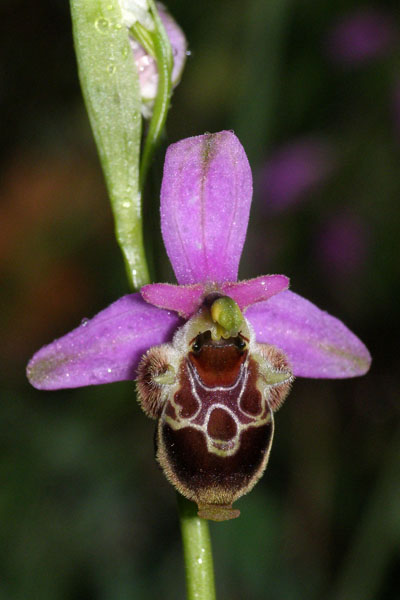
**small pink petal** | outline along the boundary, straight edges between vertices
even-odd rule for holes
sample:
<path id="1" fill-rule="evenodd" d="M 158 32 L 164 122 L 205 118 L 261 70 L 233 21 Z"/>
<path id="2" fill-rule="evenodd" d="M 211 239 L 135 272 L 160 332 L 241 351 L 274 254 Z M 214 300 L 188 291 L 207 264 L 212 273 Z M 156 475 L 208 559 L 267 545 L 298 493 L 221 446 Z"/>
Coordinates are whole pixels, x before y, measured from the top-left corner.
<path id="1" fill-rule="evenodd" d="M 180 316 L 187 319 L 196 312 L 200 305 L 205 289 L 204 284 L 197 284 L 182 286 L 165 283 L 148 284 L 141 288 L 140 292 L 145 301 L 158 307 L 164 309 L 178 312 Z"/>
<path id="2" fill-rule="evenodd" d="M 173 87 L 176 87 L 180 80 L 187 56 L 187 42 L 184 34 L 182 30 L 167 10 L 161 3 L 157 3 L 157 9 L 162 22 L 169 39 L 171 45 L 173 57 L 173 68 L 171 78 Z"/>
<path id="3" fill-rule="evenodd" d="M 244 149 L 235 135 L 229 130 L 214 134 L 209 134 L 185 139 L 169 147 L 166 156 L 161 193 L 161 226 L 165 246 L 179 284 L 191 284 L 199 282 L 213 282 L 236 281 L 239 262 L 246 234 L 252 194 L 252 177 L 250 167 Z"/>
<path id="4" fill-rule="evenodd" d="M 265 275 L 245 281 L 237 282 L 228 282 L 221 285 L 221 292 L 236 301 L 242 311 L 251 305 L 255 303 L 267 300 L 274 295 L 287 289 L 289 285 L 289 279 L 283 275 Z"/>
<path id="5" fill-rule="evenodd" d="M 182 324 L 182 320 L 175 314 L 160 309 L 146 303 L 139 294 L 131 294 L 121 298 L 103 310 L 90 320 L 84 320 L 79 327 L 48 345 L 40 349 L 33 357 L 27 367 L 28 378 L 33 386 L 39 389 L 50 390 L 69 388 L 135 379 L 137 367 L 141 357 L 150 347 L 170 340 L 176 328 Z"/>
<path id="6" fill-rule="evenodd" d="M 304 298 L 290 291 L 284 291 L 265 302 L 254 305 L 247 310 L 246 317 L 254 328 L 257 341 L 277 346 L 286 354 L 292 366 L 294 375 L 315 378 L 346 378 L 365 374 L 368 370 L 371 362 L 371 357 L 366 347 L 341 321 L 325 312 Z"/>

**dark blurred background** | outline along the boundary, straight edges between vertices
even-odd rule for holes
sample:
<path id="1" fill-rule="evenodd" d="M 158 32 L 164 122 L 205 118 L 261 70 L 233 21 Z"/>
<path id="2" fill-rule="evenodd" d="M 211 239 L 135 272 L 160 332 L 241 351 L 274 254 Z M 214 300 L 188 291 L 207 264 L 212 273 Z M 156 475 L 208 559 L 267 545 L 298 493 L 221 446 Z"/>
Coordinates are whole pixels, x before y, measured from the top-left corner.
<path id="1" fill-rule="evenodd" d="M 290 276 L 293 289 L 342 319 L 368 346 L 374 359 L 370 373 L 363 378 L 339 381 L 299 380 L 277 418 L 276 436 L 267 473 L 251 494 L 237 502 L 243 515 L 235 521 L 211 525 L 219 599 L 234 600 L 395 600 L 400 598 L 400 421 L 399 417 L 400 175 L 400 24 L 398 3 L 381 1 L 375 5 L 352 2 L 317 3 L 312 0 L 205 0 L 201 2 L 170 1 L 168 6 L 187 34 L 191 53 L 168 119 L 168 143 L 184 137 L 227 128 L 236 131 L 250 157 L 255 185 L 251 222 L 240 270 L 241 278 L 280 271 Z M 28 385 L 23 370 L 33 352 L 128 291 L 102 176 L 80 92 L 72 43 L 67 0 L 3 1 L 0 8 L 0 97 L 1 115 L 0 160 L 1 379 L 0 597 L 12 600 L 77 600 L 184 599 L 184 577 L 174 491 L 159 471 L 153 458 L 153 424 L 139 411 L 132 382 L 53 393 L 38 392 Z M 164 257 L 154 263 L 159 281 L 173 279 Z M 154 174 L 147 201 L 158 203 L 159 177 Z M 152 241 L 159 245 L 159 228 L 150 231 Z M 164 150 L 159 152 L 154 173 L 161 168 Z"/>

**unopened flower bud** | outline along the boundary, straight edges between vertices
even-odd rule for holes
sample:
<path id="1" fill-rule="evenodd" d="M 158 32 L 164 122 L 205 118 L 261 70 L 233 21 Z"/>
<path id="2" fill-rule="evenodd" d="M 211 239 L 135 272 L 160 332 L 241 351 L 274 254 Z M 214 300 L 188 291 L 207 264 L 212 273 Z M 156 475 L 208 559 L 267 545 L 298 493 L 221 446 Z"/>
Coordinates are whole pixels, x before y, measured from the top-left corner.
<path id="1" fill-rule="evenodd" d="M 157 94 L 158 82 L 158 75 L 156 62 L 154 57 L 149 54 L 137 40 L 130 38 L 130 42 L 133 52 L 139 78 L 142 102 L 142 113 L 145 118 L 149 118 L 152 113 L 153 104 Z M 186 39 L 181 29 L 162 4 L 157 3 L 157 10 L 170 42 L 172 50 L 173 61 L 173 65 L 171 77 L 173 89 L 177 86 L 181 77 L 187 53 L 187 44 Z M 139 12 L 136 20 L 148 30 L 152 30 L 153 24 L 148 25 L 144 16 L 139 16 L 143 13 Z"/>

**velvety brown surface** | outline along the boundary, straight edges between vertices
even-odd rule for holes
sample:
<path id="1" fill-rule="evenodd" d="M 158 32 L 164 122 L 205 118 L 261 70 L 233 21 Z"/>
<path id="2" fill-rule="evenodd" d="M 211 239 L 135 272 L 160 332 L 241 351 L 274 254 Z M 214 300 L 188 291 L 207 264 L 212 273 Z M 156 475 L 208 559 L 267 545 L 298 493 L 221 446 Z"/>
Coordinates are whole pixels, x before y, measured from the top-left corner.
<path id="1" fill-rule="evenodd" d="M 203 426 L 209 414 L 208 434 L 215 439 L 224 440 L 229 440 L 235 435 L 237 426 L 232 417 L 228 414 L 231 410 L 239 422 L 244 425 L 251 423 L 256 419 L 265 418 L 268 407 L 263 410 L 262 396 L 257 386 L 259 371 L 257 362 L 250 357 L 248 361 L 241 370 L 236 361 L 235 369 L 232 369 L 229 376 L 231 386 L 222 386 L 218 384 L 214 387 L 204 385 L 195 365 L 191 360 L 182 363 L 179 377 L 180 387 L 174 396 L 174 402 L 179 408 L 179 415 L 178 419 L 170 406 L 166 407 L 165 415 L 171 417 L 179 422 L 182 419 L 190 419 L 193 424 Z M 229 346 L 213 347 L 213 353 L 216 358 L 215 364 L 223 365 L 225 356 L 232 356 L 237 348 Z M 224 406 L 229 410 L 225 411 L 220 408 L 209 413 L 216 404 Z M 213 369 L 212 378 L 217 375 L 217 371 Z M 232 372 L 236 370 L 236 380 L 232 376 Z M 244 353 L 240 359 L 241 364 Z M 207 372 L 204 377 L 209 377 Z M 225 373 L 221 373 L 223 378 Z"/>
<path id="2" fill-rule="evenodd" d="M 220 457 L 207 451 L 206 440 L 202 433 L 189 427 L 176 431 L 166 424 L 163 426 L 162 437 L 173 470 L 180 481 L 194 490 L 198 490 L 216 485 L 225 486 L 230 489 L 235 490 L 245 487 L 261 465 L 269 445 L 272 428 L 271 423 L 258 427 L 252 427 L 242 433 L 240 447 L 235 455 L 227 457 Z"/>
<path id="3" fill-rule="evenodd" d="M 175 393 L 174 399 L 177 405 L 181 407 L 180 413 L 182 418 L 191 418 L 195 414 L 198 409 L 199 403 L 193 395 L 191 390 L 190 383 L 185 376 L 185 378 L 182 381 L 181 389 Z"/>
<path id="4" fill-rule="evenodd" d="M 261 415 L 262 407 L 262 394 L 256 386 L 259 373 L 257 364 L 254 360 L 250 359 L 249 364 L 247 384 L 240 399 L 240 409 L 254 416 Z"/>
<path id="5" fill-rule="evenodd" d="M 228 387 L 234 384 L 238 377 L 241 364 L 243 364 L 247 356 L 247 352 L 243 352 L 233 344 L 219 346 L 208 344 L 203 346 L 200 351 L 196 354 L 192 352 L 189 355 L 189 360 L 196 370 L 204 384 L 209 387 L 220 386 Z"/>
<path id="6" fill-rule="evenodd" d="M 215 408 L 212 412 L 209 419 L 207 430 L 208 434 L 213 438 L 217 440 L 222 440 L 227 441 L 231 439 L 235 436 L 237 428 L 235 422 L 231 416 L 224 410 L 220 408 Z"/>

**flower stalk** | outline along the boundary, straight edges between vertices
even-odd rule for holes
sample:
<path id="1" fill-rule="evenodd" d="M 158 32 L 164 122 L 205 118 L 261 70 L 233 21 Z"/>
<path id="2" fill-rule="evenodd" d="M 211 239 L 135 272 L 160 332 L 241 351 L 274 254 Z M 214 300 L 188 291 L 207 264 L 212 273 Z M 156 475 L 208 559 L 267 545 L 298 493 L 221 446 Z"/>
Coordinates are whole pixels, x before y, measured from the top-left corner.
<path id="1" fill-rule="evenodd" d="M 216 600 L 211 542 L 209 531 L 208 521 L 197 516 L 197 510 L 196 505 L 179 494 L 177 494 L 180 519 L 180 524 L 183 543 L 184 558 L 186 570 L 187 600 Z"/>

